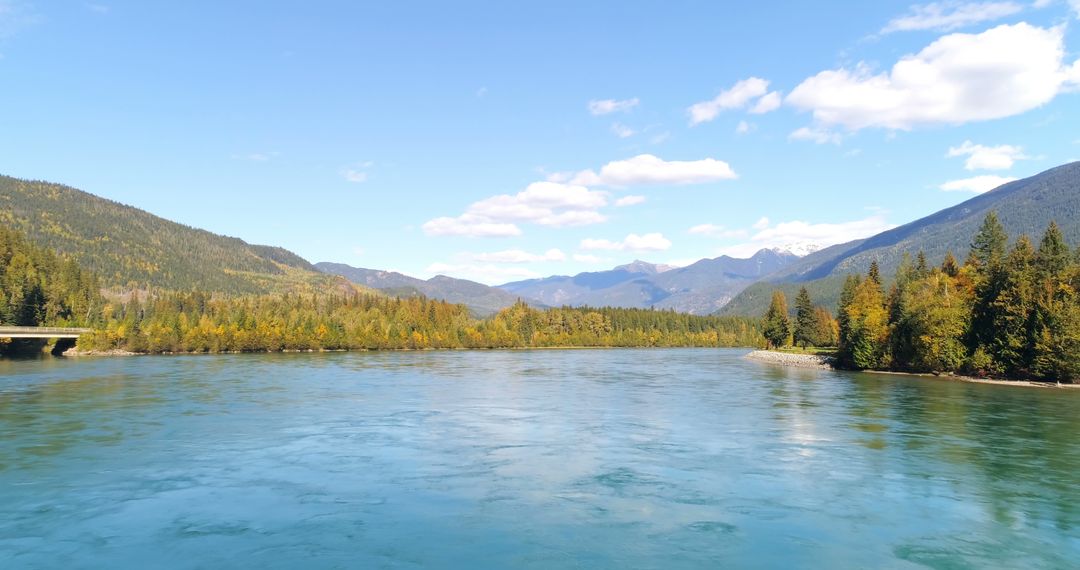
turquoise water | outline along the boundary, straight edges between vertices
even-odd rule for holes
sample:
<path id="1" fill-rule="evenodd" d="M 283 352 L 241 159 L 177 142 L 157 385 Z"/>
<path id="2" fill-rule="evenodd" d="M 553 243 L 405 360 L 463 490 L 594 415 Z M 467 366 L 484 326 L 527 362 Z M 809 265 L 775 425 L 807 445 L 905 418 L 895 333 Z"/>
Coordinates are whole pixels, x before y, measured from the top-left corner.
<path id="1" fill-rule="evenodd" d="M 570 350 L 144 357 L 0 362 L 0 568 L 701 568 L 706 567 L 1067 568 L 1080 562 L 1080 392 L 965 384 L 928 379 L 779 368 L 744 360 L 739 350 Z"/>

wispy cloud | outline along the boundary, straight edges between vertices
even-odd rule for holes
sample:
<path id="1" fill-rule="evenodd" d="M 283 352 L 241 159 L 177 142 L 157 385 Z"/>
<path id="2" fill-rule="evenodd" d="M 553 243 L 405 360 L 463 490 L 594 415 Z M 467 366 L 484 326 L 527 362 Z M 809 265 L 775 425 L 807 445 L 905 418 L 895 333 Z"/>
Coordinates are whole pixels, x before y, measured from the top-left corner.
<path id="1" fill-rule="evenodd" d="M 788 138 L 789 140 L 806 141 L 810 141 L 819 144 L 824 144 L 829 143 L 836 144 L 840 144 L 842 140 L 842 136 L 827 129 L 816 127 L 801 127 L 791 133 Z"/>
<path id="2" fill-rule="evenodd" d="M 280 152 L 252 152 L 250 153 L 235 154 L 231 156 L 235 160 L 240 160 L 254 162 L 267 162 L 280 155 Z"/>
<path id="3" fill-rule="evenodd" d="M 896 226 L 886 220 L 884 214 L 879 213 L 867 218 L 845 222 L 831 223 L 815 223 L 799 220 L 771 224 L 767 218 L 763 218 L 753 225 L 757 232 L 752 235 L 749 241 L 720 249 L 719 253 L 742 258 L 749 257 L 761 249 L 789 247 L 793 245 L 812 245 L 818 247 L 825 247 L 871 236 Z"/>
<path id="4" fill-rule="evenodd" d="M 365 161 L 342 168 L 340 172 L 342 177 L 348 182 L 358 184 L 367 182 L 369 178 L 368 169 L 375 165 L 373 161 Z"/>
<path id="5" fill-rule="evenodd" d="M 493 263 L 521 263 L 544 262 L 557 262 L 566 260 L 566 256 L 560 249 L 552 248 L 541 254 L 534 254 L 519 249 L 515 249 L 486 253 L 469 253 L 464 255 L 465 258 L 474 261 Z"/>
<path id="6" fill-rule="evenodd" d="M 506 194 L 494 196 L 471 204 L 462 215 L 455 217 L 442 217 L 431 220 L 423 225 L 424 232 L 431 236 L 454 235 L 477 237 L 503 237 L 521 235 L 521 231 L 517 224 L 526 222 L 544 226 L 556 227 L 588 225 L 606 221 L 607 217 L 597 211 L 608 204 L 608 193 L 589 190 L 585 186 L 546 181 L 532 183 L 523 191 L 513 195 Z"/>
<path id="7" fill-rule="evenodd" d="M 29 5 L 19 0 L 0 0 L 0 40 L 13 36 L 24 28 L 33 24 L 37 21 L 38 17 Z"/>
<path id="8" fill-rule="evenodd" d="M 954 0 L 911 6 L 908 13 L 893 19 L 880 31 L 881 35 L 895 32 L 924 30 L 949 31 L 989 21 L 993 21 L 1016 14 L 1024 10 L 1024 6 L 1016 2 L 1008 1 L 976 2 L 963 2 Z"/>
<path id="9" fill-rule="evenodd" d="M 638 133 L 632 128 L 617 122 L 612 124 L 611 129 L 612 133 L 621 138 L 628 138 Z"/>
<path id="10" fill-rule="evenodd" d="M 644 235 L 628 234 L 623 240 L 615 241 L 604 239 L 585 239 L 580 242 L 579 249 L 587 250 L 633 251 L 637 252 L 646 251 L 663 251 L 671 248 L 672 242 L 659 233 L 649 233 Z"/>
<path id="11" fill-rule="evenodd" d="M 593 115 L 605 115 L 620 112 L 628 112 L 639 104 L 639 99 L 635 97 L 630 99 L 620 100 L 611 99 L 597 100 L 593 100 L 588 103 L 588 110 Z"/>
<path id="12" fill-rule="evenodd" d="M 1017 178 L 992 175 L 982 175 L 963 179 L 955 180 L 944 183 L 938 187 L 942 190 L 951 192 L 956 191 L 966 192 L 983 193 L 994 189 L 1004 184 L 1017 180 Z"/>
<path id="13" fill-rule="evenodd" d="M 670 184 L 674 185 L 693 184 L 735 179 L 737 175 L 727 162 L 709 158 L 690 161 L 668 161 L 649 154 L 642 154 L 628 159 L 610 162 L 602 167 L 598 173 L 592 170 L 581 171 L 572 178 L 572 182 L 585 185 L 615 186 L 620 187 L 651 184 Z"/>
<path id="14" fill-rule="evenodd" d="M 769 112 L 779 107 L 781 103 L 781 97 L 779 92 L 768 92 L 769 81 L 756 77 L 751 77 L 737 82 L 730 88 L 722 91 L 712 99 L 693 104 L 686 110 L 690 117 L 691 126 L 712 121 L 723 111 L 747 108 L 754 100 L 758 100 L 749 111 L 753 113 L 760 114 Z"/>
<path id="15" fill-rule="evenodd" d="M 646 201 L 646 197 L 639 195 L 629 195 L 617 199 L 614 204 L 615 206 L 619 207 L 623 207 L 641 204 Z"/>
<path id="16" fill-rule="evenodd" d="M 749 232 L 744 229 L 729 229 L 724 226 L 706 223 L 693 226 L 687 230 L 689 234 L 720 238 L 741 238 L 749 236 Z"/>

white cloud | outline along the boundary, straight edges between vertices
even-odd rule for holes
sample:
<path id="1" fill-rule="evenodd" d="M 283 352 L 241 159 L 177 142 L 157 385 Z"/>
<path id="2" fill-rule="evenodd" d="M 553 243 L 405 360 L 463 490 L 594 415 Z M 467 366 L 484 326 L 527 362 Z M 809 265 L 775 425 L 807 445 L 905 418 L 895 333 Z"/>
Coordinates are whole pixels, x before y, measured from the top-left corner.
<path id="1" fill-rule="evenodd" d="M 548 250 L 542 254 L 535 254 L 516 249 L 487 253 L 466 254 L 467 258 L 474 261 L 494 263 L 520 263 L 541 262 L 564 261 L 567 257 L 561 250 L 553 248 Z"/>
<path id="2" fill-rule="evenodd" d="M 636 134 L 635 130 L 627 126 L 617 122 L 612 124 L 611 129 L 612 133 L 621 138 L 628 138 Z"/>
<path id="3" fill-rule="evenodd" d="M 427 273 L 434 275 L 444 275 L 467 279 L 491 285 L 498 284 L 511 280 L 529 279 L 541 277 L 540 273 L 521 267 L 507 267 L 490 264 L 453 264 L 437 262 L 430 265 L 426 268 Z"/>
<path id="4" fill-rule="evenodd" d="M 774 91 L 762 96 L 753 107 L 748 111 L 752 114 L 765 114 L 773 111 L 779 108 L 782 102 L 782 97 L 780 92 Z"/>
<path id="5" fill-rule="evenodd" d="M 623 187 L 644 184 L 694 184 L 738 178 L 728 163 L 710 158 L 692 161 L 666 161 L 651 154 L 641 154 L 629 159 L 610 162 L 602 167 L 599 174 L 587 169 L 577 174 L 572 181 L 576 184 L 613 186 Z"/>
<path id="6" fill-rule="evenodd" d="M 866 64 L 822 72 L 805 80 L 786 97 L 786 104 L 812 112 L 818 126 L 842 126 L 851 131 L 872 127 L 906 130 L 925 125 L 956 124 L 994 119 L 1016 115 L 1046 104 L 1080 78 L 1076 69 L 1064 63 L 1063 26 L 1045 29 L 1025 23 L 999 26 L 978 34 L 953 34 L 941 37 L 916 54 L 904 56 L 887 72 L 874 74 Z"/>
<path id="7" fill-rule="evenodd" d="M 1007 145 L 1002 145 L 991 147 L 975 144 L 968 140 L 957 147 L 952 147 L 948 149 L 947 157 L 969 156 L 965 162 L 965 170 L 1008 170 L 1014 165 L 1015 161 L 1030 158 L 1023 153 L 1022 147 Z"/>
<path id="8" fill-rule="evenodd" d="M 727 229 L 721 225 L 708 224 L 700 224 L 692 227 L 687 230 L 690 234 L 707 236 L 711 237 L 734 238 L 746 237 L 749 233 L 743 229 Z"/>
<path id="9" fill-rule="evenodd" d="M 455 218 L 443 217 L 431 220 L 422 226 L 425 233 L 432 236 L 447 235 L 459 235 L 477 237 L 497 237 L 516 236 L 522 233 L 516 223 L 525 222 L 554 227 L 587 225 L 604 222 L 607 218 L 596 210 L 608 204 L 607 192 L 589 190 L 583 186 L 549 181 L 531 183 L 525 190 L 514 195 L 497 195 L 471 204 L 462 215 Z"/>
<path id="10" fill-rule="evenodd" d="M 637 251 L 661 251 L 669 249 L 673 243 L 660 233 L 651 233 L 643 235 L 630 234 L 620 241 L 612 241 L 604 239 L 585 239 L 580 242 L 579 248 L 585 250 Z"/>
<path id="11" fill-rule="evenodd" d="M 593 115 L 605 115 L 618 112 L 626 112 L 636 107 L 639 103 L 639 98 L 630 98 L 632 99 L 620 100 L 609 99 L 603 100 L 593 100 L 588 103 L 589 112 Z"/>
<path id="12" fill-rule="evenodd" d="M 829 143 L 836 144 L 840 144 L 842 137 L 837 133 L 832 132 L 828 130 L 815 127 L 802 127 L 792 132 L 789 136 L 789 140 L 802 140 L 811 141 L 817 144 L 824 144 Z"/>
<path id="13" fill-rule="evenodd" d="M 995 20 L 1021 12 L 1025 7 L 1015 2 L 1007 1 L 977 2 L 960 2 L 955 0 L 911 6 L 909 13 L 892 20 L 881 30 L 882 34 L 903 31 L 930 30 L 949 31 L 979 23 Z"/>
<path id="14" fill-rule="evenodd" d="M 735 132 L 740 135 L 747 134 L 756 128 L 751 124 L 744 120 L 741 120 L 736 127 Z"/>
<path id="15" fill-rule="evenodd" d="M 962 191 L 978 193 L 983 193 L 998 187 L 1003 184 L 1017 180 L 1017 178 L 992 175 L 982 175 L 964 179 L 950 181 L 940 185 L 940 189 L 944 191 Z"/>
<path id="16" fill-rule="evenodd" d="M 1080 0 L 1069 0 L 1069 5 L 1078 19 L 1080 19 Z"/>
<path id="17" fill-rule="evenodd" d="M 762 217 L 752 225 L 752 228 L 756 230 L 763 230 L 770 225 L 770 221 L 768 217 Z"/>
<path id="18" fill-rule="evenodd" d="M 691 126 L 714 120 L 723 111 L 743 108 L 750 104 L 754 99 L 760 99 L 750 112 L 763 113 L 773 110 L 779 106 L 780 98 L 779 94 L 775 92 L 769 94 L 768 89 L 769 81 L 760 78 L 753 77 L 736 82 L 730 89 L 721 91 L 717 96 L 710 100 L 696 103 L 688 108 Z"/>
<path id="19" fill-rule="evenodd" d="M 718 253 L 742 258 L 749 257 L 761 249 L 786 246 L 793 244 L 813 244 L 821 248 L 871 236 L 897 226 L 887 222 L 881 213 L 864 219 L 838 223 L 811 223 L 804 221 L 797 221 L 782 222 L 770 227 L 764 218 L 753 226 L 759 231 L 753 235 L 748 242 L 722 248 Z"/>
<path id="20" fill-rule="evenodd" d="M 620 198 L 616 200 L 614 204 L 615 206 L 622 207 L 640 204 L 645 202 L 646 200 L 645 196 L 637 195 L 629 195 Z"/>
<path id="21" fill-rule="evenodd" d="M 509 237 L 522 235 L 522 231 L 515 224 L 495 222 L 475 216 L 465 214 L 456 218 L 446 217 L 435 218 L 423 224 L 422 229 L 427 235 L 436 236 L 498 237 Z"/>

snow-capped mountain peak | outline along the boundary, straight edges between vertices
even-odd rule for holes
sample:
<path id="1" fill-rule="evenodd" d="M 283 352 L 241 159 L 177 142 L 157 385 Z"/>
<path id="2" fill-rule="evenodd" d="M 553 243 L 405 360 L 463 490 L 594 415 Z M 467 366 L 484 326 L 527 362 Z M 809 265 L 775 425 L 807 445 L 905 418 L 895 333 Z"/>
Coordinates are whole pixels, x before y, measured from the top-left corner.
<path id="1" fill-rule="evenodd" d="M 774 251 L 778 253 L 785 253 L 801 257 L 811 254 L 821 249 L 820 245 L 808 242 L 795 242 L 771 248 Z"/>

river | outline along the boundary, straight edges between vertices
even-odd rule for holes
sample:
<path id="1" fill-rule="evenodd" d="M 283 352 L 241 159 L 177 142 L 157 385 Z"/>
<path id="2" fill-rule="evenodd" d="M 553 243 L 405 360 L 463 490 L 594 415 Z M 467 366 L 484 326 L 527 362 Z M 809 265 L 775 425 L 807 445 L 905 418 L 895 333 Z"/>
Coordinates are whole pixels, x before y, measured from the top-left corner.
<path id="1" fill-rule="evenodd" d="M 1080 562 L 1080 391 L 968 384 L 934 379 L 781 368 L 742 359 L 742 350 L 656 349 L 347 353 L 47 359 L 0 361 L 0 568 L 701 568 L 705 567 L 1066 568 Z"/>

